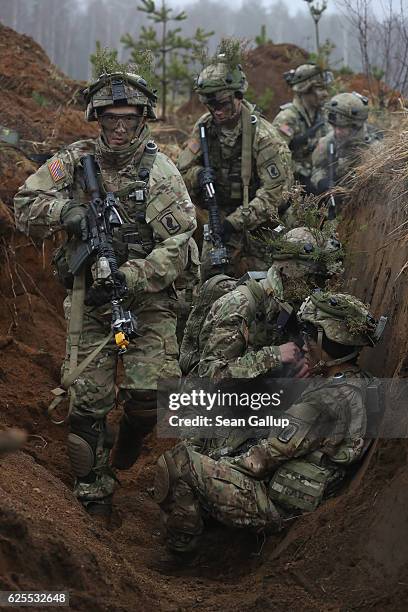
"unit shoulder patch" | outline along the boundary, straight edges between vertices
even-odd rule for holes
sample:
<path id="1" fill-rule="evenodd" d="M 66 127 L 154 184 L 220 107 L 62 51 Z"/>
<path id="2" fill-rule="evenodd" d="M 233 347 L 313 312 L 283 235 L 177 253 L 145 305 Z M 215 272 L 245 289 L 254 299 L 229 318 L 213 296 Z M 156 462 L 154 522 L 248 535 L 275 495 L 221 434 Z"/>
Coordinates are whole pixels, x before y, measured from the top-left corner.
<path id="1" fill-rule="evenodd" d="M 277 163 L 273 163 L 268 166 L 267 167 L 267 171 L 271 178 L 274 179 L 278 178 L 280 176 L 280 172 L 276 164 Z"/>
<path id="2" fill-rule="evenodd" d="M 170 235 L 176 234 L 181 228 L 180 224 L 179 224 L 174 215 L 170 212 L 166 212 L 160 219 L 160 221 L 166 230 Z"/>

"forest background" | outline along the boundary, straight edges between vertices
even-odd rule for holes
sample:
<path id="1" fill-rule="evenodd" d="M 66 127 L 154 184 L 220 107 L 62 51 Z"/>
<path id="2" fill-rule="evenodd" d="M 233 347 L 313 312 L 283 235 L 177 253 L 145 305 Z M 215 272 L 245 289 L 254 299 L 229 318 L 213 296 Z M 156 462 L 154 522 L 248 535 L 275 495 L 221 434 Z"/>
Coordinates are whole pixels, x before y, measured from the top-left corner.
<path id="1" fill-rule="evenodd" d="M 46 51 L 53 62 L 74 79 L 86 80 L 90 78 L 91 65 L 87 58 L 95 51 L 96 40 L 102 45 L 117 48 L 121 60 L 129 59 L 130 51 L 121 41 L 128 33 L 133 40 L 140 40 L 141 32 L 153 25 L 148 14 L 137 9 L 142 3 L 137 0 L 66 0 L 62 3 L 57 0 L 0 0 L 0 21 L 18 31 L 33 37 Z M 329 0 L 328 9 L 322 14 L 319 25 L 321 46 L 328 40 L 331 67 L 338 70 L 370 73 L 383 79 L 388 86 L 408 94 L 408 10 L 405 0 Z M 209 0 L 166 0 L 167 8 L 173 9 L 172 17 L 184 11 L 186 18 L 175 23 L 181 37 L 193 37 L 198 28 L 213 34 L 207 38 L 210 51 L 214 51 L 221 37 L 231 35 L 248 39 L 254 47 L 267 41 L 293 43 L 314 54 L 316 48 L 314 24 L 308 9 L 311 2 L 277 0 L 270 2 L 255 0 L 236 2 Z M 160 8 L 162 0 L 158 0 L 155 5 Z M 317 5 L 325 4 L 320 0 Z"/>

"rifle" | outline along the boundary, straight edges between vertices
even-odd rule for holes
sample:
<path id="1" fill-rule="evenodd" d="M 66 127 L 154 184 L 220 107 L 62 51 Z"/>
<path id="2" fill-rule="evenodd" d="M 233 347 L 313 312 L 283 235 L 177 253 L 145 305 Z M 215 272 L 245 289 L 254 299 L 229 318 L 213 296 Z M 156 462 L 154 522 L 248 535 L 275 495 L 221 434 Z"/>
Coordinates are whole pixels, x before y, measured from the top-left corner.
<path id="1" fill-rule="evenodd" d="M 97 165 L 93 155 L 87 154 L 82 159 L 86 191 L 92 196 L 87 210 L 88 236 L 86 240 L 82 242 L 70 258 L 69 266 L 74 276 L 78 274 L 84 264 L 92 255 L 96 254 L 98 278 L 109 279 L 112 283 L 112 297 L 111 301 L 112 319 L 111 326 L 119 352 L 122 353 L 126 351 L 129 341 L 137 335 L 137 326 L 135 318 L 130 311 L 125 311 L 122 304 L 123 300 L 126 296 L 127 288 L 118 275 L 118 265 L 116 255 L 112 245 L 114 228 L 120 226 L 123 222 L 116 207 L 116 200 L 113 193 L 109 193 L 103 198 L 100 191 L 97 175 Z"/>
<path id="2" fill-rule="evenodd" d="M 329 183 L 328 181 L 329 190 L 333 189 L 335 185 L 335 177 L 336 155 L 336 148 L 334 139 L 330 139 L 328 147 L 328 175 Z M 328 214 L 327 219 L 331 221 L 336 218 L 336 202 L 334 197 L 331 192 L 329 196 L 328 207 Z"/>
<path id="3" fill-rule="evenodd" d="M 208 208 L 209 216 L 209 224 L 204 225 L 204 240 L 211 241 L 213 245 L 210 251 L 210 259 L 212 267 L 219 267 L 228 264 L 228 260 L 227 251 L 222 238 L 222 229 L 218 206 L 216 200 L 214 184 L 211 180 L 205 181 L 204 200 Z M 208 144 L 205 125 L 199 124 L 200 143 L 203 157 L 204 168 L 209 171 L 210 165 Z"/>

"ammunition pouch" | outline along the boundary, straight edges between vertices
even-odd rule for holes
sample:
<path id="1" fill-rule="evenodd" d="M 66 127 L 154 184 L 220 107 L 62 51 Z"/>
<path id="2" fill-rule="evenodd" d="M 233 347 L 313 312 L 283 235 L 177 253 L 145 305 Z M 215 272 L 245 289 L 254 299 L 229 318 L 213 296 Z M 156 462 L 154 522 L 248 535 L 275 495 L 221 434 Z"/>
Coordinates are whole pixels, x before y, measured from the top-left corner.
<path id="1" fill-rule="evenodd" d="M 272 501 L 286 510 L 291 511 L 311 512 L 315 510 L 323 500 L 336 492 L 345 474 L 345 470 L 337 466 L 329 465 L 329 461 L 320 452 L 315 452 L 309 457 L 317 462 L 302 460 L 289 460 L 276 471 L 269 484 L 268 495 Z"/>
<path id="2" fill-rule="evenodd" d="M 152 230 L 146 225 L 142 226 L 136 223 L 125 223 L 115 229 L 113 237 L 113 247 L 118 260 L 119 267 L 127 261 L 131 259 L 145 259 L 148 254 L 154 249 L 154 243 L 152 235 Z"/>
<path id="3" fill-rule="evenodd" d="M 73 287 L 74 277 L 72 273 L 69 268 L 68 261 L 66 255 L 66 245 L 60 245 L 54 252 L 52 259 L 52 264 L 54 269 L 54 273 L 59 282 L 67 289 L 72 290 Z"/>

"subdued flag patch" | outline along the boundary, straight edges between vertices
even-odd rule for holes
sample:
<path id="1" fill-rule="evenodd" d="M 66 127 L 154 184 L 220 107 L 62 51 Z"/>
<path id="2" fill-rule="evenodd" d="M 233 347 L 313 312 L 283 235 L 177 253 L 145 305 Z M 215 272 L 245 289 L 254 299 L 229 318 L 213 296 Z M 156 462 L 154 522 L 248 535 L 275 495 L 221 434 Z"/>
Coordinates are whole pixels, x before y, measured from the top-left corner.
<path id="1" fill-rule="evenodd" d="M 282 124 L 279 126 L 279 130 L 289 137 L 292 138 L 294 134 L 294 130 L 287 124 Z"/>
<path id="2" fill-rule="evenodd" d="M 200 149 L 200 145 L 198 141 L 194 139 L 189 139 L 187 143 L 187 146 L 193 154 L 197 154 Z"/>
<path id="3" fill-rule="evenodd" d="M 60 159 L 56 159 L 54 160 L 49 162 L 48 164 L 48 168 L 52 178 L 54 182 L 58 182 L 63 179 L 65 178 L 66 174 L 63 164 Z"/>

